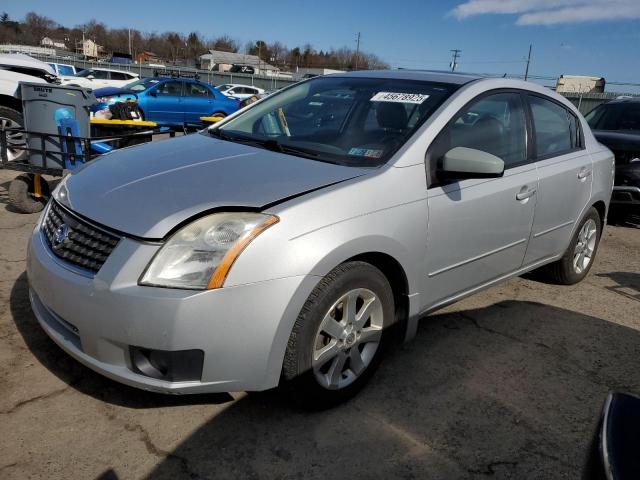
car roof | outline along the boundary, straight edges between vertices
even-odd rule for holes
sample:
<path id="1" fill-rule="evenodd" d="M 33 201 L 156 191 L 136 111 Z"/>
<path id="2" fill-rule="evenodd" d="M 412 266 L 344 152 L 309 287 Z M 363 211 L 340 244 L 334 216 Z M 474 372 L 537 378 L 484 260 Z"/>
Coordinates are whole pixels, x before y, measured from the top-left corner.
<path id="1" fill-rule="evenodd" d="M 118 72 L 127 73 L 138 76 L 139 75 L 138 73 L 125 70 L 107 68 L 99 67 L 89 67 L 82 70 L 92 70 L 96 71 L 97 70 L 101 71 Z"/>
<path id="2" fill-rule="evenodd" d="M 224 83 L 226 84 L 222 84 L 219 86 L 227 86 L 231 88 L 236 87 L 246 87 L 258 89 L 260 88 L 252 85 L 242 84 L 228 83 Z"/>
<path id="3" fill-rule="evenodd" d="M 609 104 L 614 104 L 635 103 L 640 103 L 640 97 L 626 96 L 622 96 L 624 97 L 619 97 L 611 100 L 605 103 L 604 105 Z"/>
<path id="4" fill-rule="evenodd" d="M 461 85 L 486 77 L 481 75 L 464 73 L 429 70 L 411 70 L 399 69 L 397 70 L 364 70 L 332 74 L 326 75 L 332 77 L 382 78 L 423 81 Z"/>

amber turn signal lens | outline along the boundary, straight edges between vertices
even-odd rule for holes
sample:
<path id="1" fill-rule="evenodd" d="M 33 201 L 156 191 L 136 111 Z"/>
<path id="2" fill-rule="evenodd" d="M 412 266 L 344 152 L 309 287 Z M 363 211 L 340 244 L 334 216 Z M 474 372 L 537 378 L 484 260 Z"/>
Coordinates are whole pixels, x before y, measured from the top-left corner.
<path id="1" fill-rule="evenodd" d="M 216 289 L 222 287 L 232 266 L 242 251 L 247 247 L 249 243 L 261 233 L 274 224 L 278 223 L 279 218 L 275 216 L 270 216 L 262 223 L 239 239 L 231 249 L 229 249 L 212 275 L 206 289 Z"/>

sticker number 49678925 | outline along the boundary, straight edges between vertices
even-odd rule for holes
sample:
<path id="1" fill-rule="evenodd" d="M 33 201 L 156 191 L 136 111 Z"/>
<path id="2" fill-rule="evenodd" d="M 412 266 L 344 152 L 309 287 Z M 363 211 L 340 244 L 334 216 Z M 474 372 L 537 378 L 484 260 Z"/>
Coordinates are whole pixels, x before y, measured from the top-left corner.
<path id="1" fill-rule="evenodd" d="M 369 100 L 375 102 L 392 102 L 405 103 L 420 104 L 430 97 L 429 95 L 423 94 L 411 93 L 389 92 L 378 92 Z"/>

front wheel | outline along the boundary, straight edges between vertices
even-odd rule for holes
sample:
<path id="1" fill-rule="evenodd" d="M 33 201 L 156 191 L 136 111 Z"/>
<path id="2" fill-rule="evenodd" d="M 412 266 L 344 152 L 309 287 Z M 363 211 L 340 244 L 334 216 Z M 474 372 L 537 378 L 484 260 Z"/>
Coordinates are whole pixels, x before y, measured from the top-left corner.
<path id="1" fill-rule="evenodd" d="M 571 241 L 569 247 L 561 259 L 547 266 L 546 271 L 549 277 L 558 284 L 570 285 L 578 283 L 585 278 L 593 264 L 599 243 L 601 232 L 601 221 L 599 213 L 595 208 L 591 207 L 582 220 Z"/>
<path id="2" fill-rule="evenodd" d="M 382 272 L 368 263 L 356 261 L 342 264 L 329 273 L 316 287 L 306 302 L 295 324 L 288 343 L 283 366 L 283 376 L 291 388 L 295 398 L 306 406 L 317 408 L 327 408 L 348 399 L 360 390 L 372 375 L 380 360 L 391 333 L 385 330 L 393 323 L 395 309 L 393 295 L 389 282 Z"/>

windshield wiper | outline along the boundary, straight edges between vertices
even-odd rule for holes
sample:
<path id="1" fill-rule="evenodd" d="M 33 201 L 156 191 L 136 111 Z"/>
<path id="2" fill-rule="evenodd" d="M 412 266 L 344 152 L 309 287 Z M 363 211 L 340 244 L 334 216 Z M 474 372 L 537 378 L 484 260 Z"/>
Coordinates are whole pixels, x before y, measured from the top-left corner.
<path id="1" fill-rule="evenodd" d="M 274 139 L 261 139 L 242 136 L 243 135 L 230 134 L 220 129 L 210 130 L 210 134 L 220 139 L 249 145 L 264 149 L 281 153 L 285 153 L 334 164 L 340 165 L 340 162 L 334 161 L 326 158 L 314 151 L 303 148 L 281 143 Z"/>

